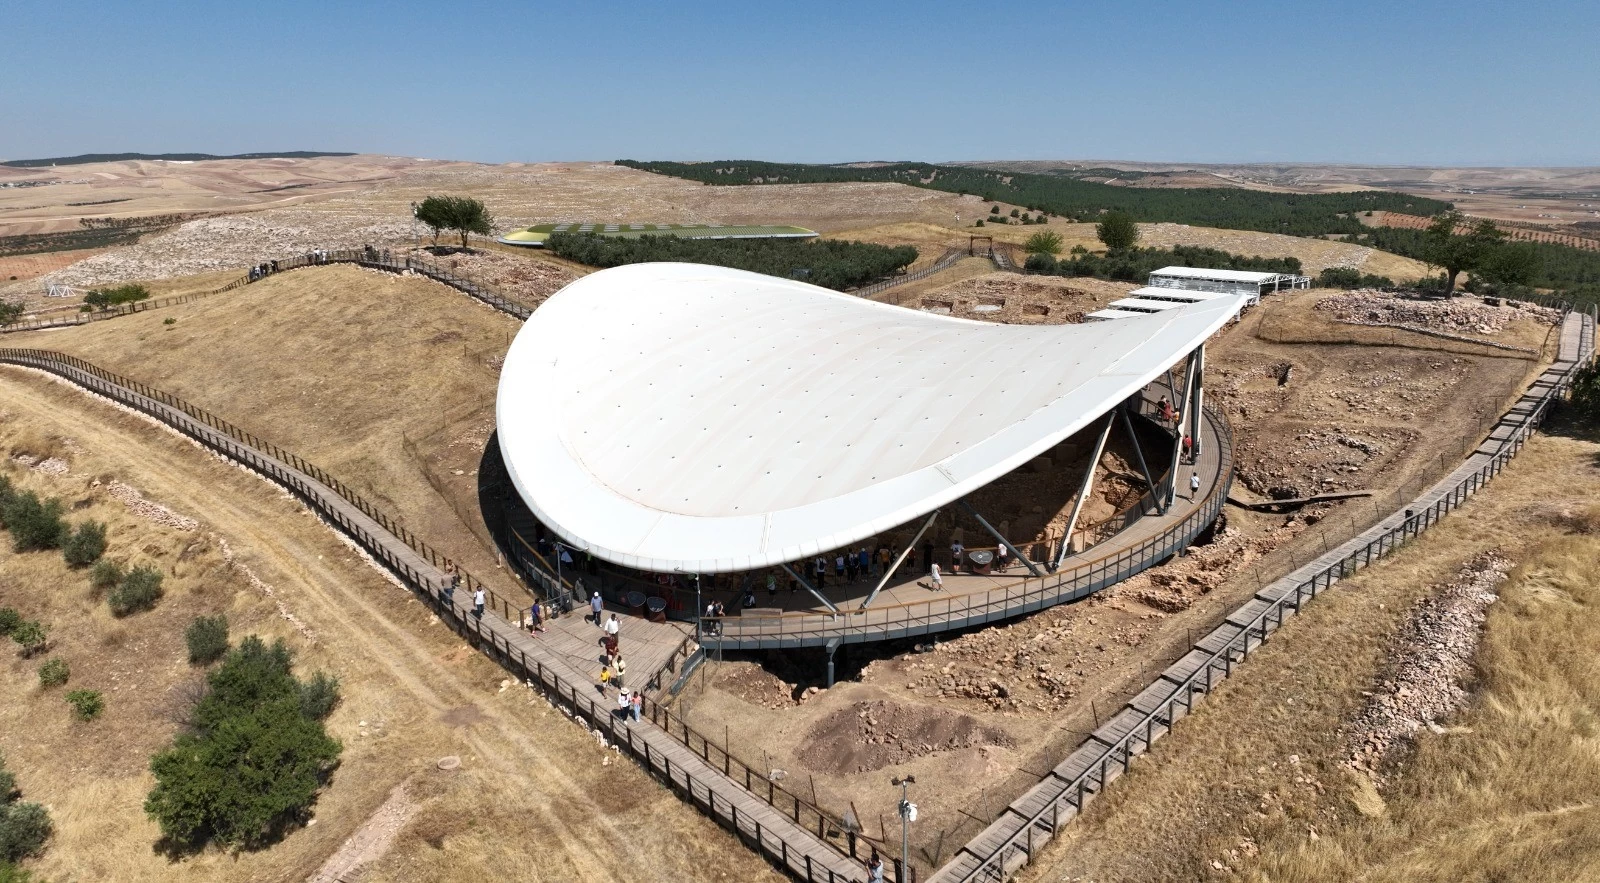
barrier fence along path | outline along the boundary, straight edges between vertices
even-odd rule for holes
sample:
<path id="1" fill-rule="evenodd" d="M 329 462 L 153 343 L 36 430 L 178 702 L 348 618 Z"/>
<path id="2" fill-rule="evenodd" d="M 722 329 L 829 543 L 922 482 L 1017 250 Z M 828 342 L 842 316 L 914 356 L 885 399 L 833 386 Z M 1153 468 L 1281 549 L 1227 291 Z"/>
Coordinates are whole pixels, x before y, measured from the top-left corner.
<path id="1" fill-rule="evenodd" d="M 1004 880 L 1027 863 L 1061 826 L 1081 812 L 1087 801 L 1128 770 L 1134 757 L 1148 750 L 1176 721 L 1193 710 L 1195 698 L 1206 695 L 1308 601 L 1417 536 L 1458 507 L 1503 470 L 1545 418 L 1552 403 L 1565 393 L 1577 369 L 1594 357 L 1596 307 L 1587 312 L 1568 312 L 1562 320 L 1558 358 L 1505 414 L 1464 463 L 1405 508 L 1411 514 L 1395 523 L 1393 514 L 1365 532 L 1257 592 L 1095 732 L 1035 786 L 1009 805 L 997 820 L 958 851 L 952 860 L 930 877 L 930 883 Z"/>
<path id="2" fill-rule="evenodd" d="M 614 701 L 597 701 L 591 680 L 548 652 L 519 628 L 523 609 L 463 571 L 461 589 L 446 597 L 448 559 L 315 465 L 170 394 L 61 353 L 31 349 L 0 349 L 0 362 L 44 371 L 147 415 L 285 487 L 331 524 L 338 527 L 424 599 L 465 639 L 627 751 L 651 773 L 798 880 L 832 883 L 863 880 L 864 864 L 827 839 L 841 830 L 836 819 L 771 782 L 766 771 L 753 770 L 674 718 L 670 709 L 646 697 L 647 719 L 634 724 L 617 716 Z M 489 601 L 481 618 L 471 612 L 472 591 L 482 587 Z"/>

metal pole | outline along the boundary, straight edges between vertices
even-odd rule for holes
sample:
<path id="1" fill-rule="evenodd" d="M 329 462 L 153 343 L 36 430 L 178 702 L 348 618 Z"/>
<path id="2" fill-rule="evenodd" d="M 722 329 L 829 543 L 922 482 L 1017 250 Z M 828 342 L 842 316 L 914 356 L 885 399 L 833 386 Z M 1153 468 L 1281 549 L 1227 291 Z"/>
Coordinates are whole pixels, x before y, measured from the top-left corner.
<path id="1" fill-rule="evenodd" d="M 1051 569 L 1059 569 L 1071 547 L 1072 534 L 1088 496 L 1092 491 L 1096 469 L 1112 427 L 1115 421 L 1115 414 L 1111 414 L 1098 440 L 1086 469 L 1086 473 L 1073 506 L 1064 534 L 1061 547 Z"/>
<path id="2" fill-rule="evenodd" d="M 1165 508 L 1156 484 L 1150 472 L 1134 427 L 1125 407 L 1121 412 L 1123 423 L 1132 443 L 1138 464 L 1150 490 L 1158 515 L 1165 514 Z"/>
<path id="3" fill-rule="evenodd" d="M 1205 347 L 1203 343 L 1195 350 L 1193 366 L 1194 378 L 1191 389 L 1192 401 L 1189 408 L 1189 418 L 1191 445 L 1191 458 L 1197 463 L 1201 452 L 1201 416 L 1203 405 L 1203 376 L 1205 364 Z"/>
<path id="4" fill-rule="evenodd" d="M 866 609 L 884 587 L 906 558 L 914 549 L 917 543 L 934 522 L 941 510 L 936 509 L 928 518 L 906 547 L 902 551 L 883 575 L 875 587 L 864 600 L 858 609 Z"/>
<path id="5" fill-rule="evenodd" d="M 1170 507 L 1175 500 L 1175 496 L 1182 451 L 1183 427 L 1181 423 L 1175 427 L 1174 444 L 1168 483 L 1164 491 L 1164 497 Z M 1183 406 L 1187 407 L 1189 396 L 1189 388 L 1194 376 L 1194 357 L 1192 353 L 1188 358 L 1188 363 L 1185 379 L 1185 387 L 1180 401 Z M 1185 415 L 1180 414 L 1180 418 Z"/>
<path id="6" fill-rule="evenodd" d="M 964 509 L 978 521 L 983 528 L 999 541 L 1002 546 L 1007 549 L 1023 563 L 1034 577 L 1042 577 L 1043 575 L 1036 566 L 987 522 L 966 500 L 962 498 L 959 502 Z"/>
<path id="7" fill-rule="evenodd" d="M 785 563 L 778 565 L 793 579 L 801 585 L 820 602 L 833 614 L 837 616 L 839 612 L 837 607 L 800 576 Z"/>

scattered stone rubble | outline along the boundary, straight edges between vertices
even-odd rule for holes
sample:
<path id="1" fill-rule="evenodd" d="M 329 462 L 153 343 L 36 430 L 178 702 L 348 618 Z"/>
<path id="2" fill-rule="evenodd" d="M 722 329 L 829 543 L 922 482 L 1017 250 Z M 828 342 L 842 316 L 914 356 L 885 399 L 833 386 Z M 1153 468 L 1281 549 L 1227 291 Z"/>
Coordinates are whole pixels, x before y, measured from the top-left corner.
<path id="1" fill-rule="evenodd" d="M 1488 606 L 1497 599 L 1497 591 L 1514 565 L 1511 561 L 1490 552 L 1475 557 L 1462 567 L 1456 577 L 1416 603 L 1391 644 L 1386 672 L 1352 725 L 1348 738 L 1349 756 L 1344 765 L 1371 776 L 1380 784 L 1383 761 L 1396 749 L 1404 747 L 1421 727 L 1437 728 L 1437 721 L 1461 707 L 1467 696 L 1465 685 L 1473 672 L 1473 659 Z"/>
<path id="2" fill-rule="evenodd" d="M 145 499 L 138 490 L 117 480 L 113 480 L 105 486 L 107 491 L 113 497 L 122 501 L 133 514 L 161 525 L 184 531 L 193 531 L 199 526 L 196 520 L 176 513 L 164 506 Z M 100 482 L 96 481 L 93 486 L 99 486 Z"/>
<path id="3" fill-rule="evenodd" d="M 1424 300 L 1401 297 L 1368 289 L 1361 289 L 1323 297 L 1316 302 L 1314 309 L 1332 314 L 1336 320 L 1350 324 L 1395 327 L 1483 335 L 1498 335 L 1515 318 L 1526 316 L 1551 324 L 1559 320 L 1559 311 L 1530 304 L 1517 306 L 1491 306 L 1475 298 Z"/>

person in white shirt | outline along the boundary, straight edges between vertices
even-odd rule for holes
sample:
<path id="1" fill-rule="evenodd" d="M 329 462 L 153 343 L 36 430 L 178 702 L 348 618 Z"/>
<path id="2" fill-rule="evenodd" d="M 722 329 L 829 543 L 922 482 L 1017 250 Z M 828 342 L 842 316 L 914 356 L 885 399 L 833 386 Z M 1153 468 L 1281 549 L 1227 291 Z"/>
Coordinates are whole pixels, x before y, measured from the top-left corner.
<path id="1" fill-rule="evenodd" d="M 1191 492 L 1189 496 L 1190 501 L 1193 501 L 1197 494 L 1201 484 L 1201 481 L 1197 472 L 1193 472 L 1189 483 Z"/>
<path id="2" fill-rule="evenodd" d="M 619 634 L 620 624 L 614 612 L 604 626 L 605 632 L 609 635 L 615 636 Z"/>
<path id="3" fill-rule="evenodd" d="M 473 597 L 474 609 L 474 614 L 478 619 L 482 618 L 484 612 L 486 600 L 486 592 L 480 587 L 475 592 Z"/>
<path id="4" fill-rule="evenodd" d="M 942 590 L 942 580 L 940 567 L 937 562 L 932 562 L 930 569 L 931 588 L 936 591 Z"/>

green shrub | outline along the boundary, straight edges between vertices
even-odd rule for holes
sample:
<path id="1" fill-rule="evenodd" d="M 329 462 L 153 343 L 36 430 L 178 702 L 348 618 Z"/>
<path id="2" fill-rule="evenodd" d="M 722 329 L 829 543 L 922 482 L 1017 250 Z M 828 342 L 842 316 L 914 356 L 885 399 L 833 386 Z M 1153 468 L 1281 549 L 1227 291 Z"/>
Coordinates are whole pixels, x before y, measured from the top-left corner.
<path id="1" fill-rule="evenodd" d="M 0 804 L 9 804 L 17 795 L 16 779 L 14 775 L 3 767 L 3 758 L 0 758 Z"/>
<path id="2" fill-rule="evenodd" d="M 17 493 L 8 477 L 0 475 L 0 528 L 6 528 L 5 513 Z"/>
<path id="3" fill-rule="evenodd" d="M 162 574 L 149 566 L 140 566 L 129 571 L 118 586 L 109 593 L 108 603 L 114 616 L 121 617 L 137 612 L 152 609 L 162 595 Z"/>
<path id="4" fill-rule="evenodd" d="M 985 226 L 985 221 L 982 219 L 980 219 L 975 222 L 974 227 L 981 227 Z"/>
<path id="5" fill-rule="evenodd" d="M 307 714 L 302 699 L 307 687 L 292 676 L 292 657 L 281 639 L 269 647 L 256 636 L 248 636 L 207 676 L 209 690 L 193 710 L 192 729 L 179 734 L 171 747 L 152 758 L 151 768 L 157 782 L 145 801 L 145 810 L 159 825 L 168 843 L 178 850 L 197 850 L 209 842 L 249 849 L 265 847 L 302 821 L 320 788 L 336 766 L 342 746 L 326 734 L 321 723 Z"/>
<path id="6" fill-rule="evenodd" d="M 66 537 L 67 527 L 61 517 L 63 508 L 59 499 L 52 498 L 42 501 L 32 492 L 23 492 L 12 496 L 6 507 L 4 518 L 5 524 L 12 534 L 14 551 L 20 552 L 58 548 Z"/>
<path id="7" fill-rule="evenodd" d="M 1033 253 L 1028 256 L 1024 264 L 1024 269 L 1031 273 L 1052 274 L 1056 267 L 1057 261 L 1053 256 L 1047 253 Z"/>
<path id="8" fill-rule="evenodd" d="M 36 621 L 23 621 L 12 630 L 11 636 L 14 641 L 21 646 L 23 657 L 31 657 L 43 649 L 47 641 L 47 629 L 40 623 Z"/>
<path id="9" fill-rule="evenodd" d="M 22 869 L 9 862 L 0 861 L 0 883 L 36 883 L 35 879 L 30 872 Z"/>
<path id="10" fill-rule="evenodd" d="M 90 576 L 91 585 L 95 590 L 103 591 L 114 587 L 124 579 L 125 573 L 121 565 L 114 561 L 102 558 L 95 565 L 91 571 Z"/>
<path id="11" fill-rule="evenodd" d="M 914 246 L 893 246 L 842 240 L 729 239 L 725 240 L 687 239 L 672 235 L 648 235 L 626 239 L 579 233 L 554 233 L 545 245 L 552 254 L 589 265 L 605 268 L 644 262 L 675 261 L 730 267 L 782 278 L 796 278 L 799 270 L 811 284 L 842 291 L 864 285 L 899 272 L 916 260 L 918 253 Z"/>
<path id="12" fill-rule="evenodd" d="M 196 617 L 185 631 L 189 662 L 193 664 L 208 664 L 222 657 L 228 650 L 228 622 L 226 616 L 219 615 L 212 617 Z"/>
<path id="13" fill-rule="evenodd" d="M 25 802 L 13 802 L 0 808 L 0 860 L 12 862 L 38 854 L 53 832 L 53 827 L 47 811 L 39 803 Z"/>
<path id="14" fill-rule="evenodd" d="M 70 532 L 62 547 L 64 558 L 68 565 L 75 568 L 87 567 L 101 558 L 106 548 L 106 524 L 97 522 L 87 521 L 78 525 L 77 529 Z"/>
<path id="15" fill-rule="evenodd" d="M 102 694 L 98 691 L 81 689 L 67 692 L 65 699 L 73 708 L 75 715 L 82 721 L 91 721 L 100 715 L 104 708 L 104 702 Z"/>
<path id="16" fill-rule="evenodd" d="M 1140 233 L 1133 217 L 1125 212 L 1113 211 L 1106 213 L 1096 226 L 1096 236 L 1110 251 L 1118 251 L 1130 248 L 1137 242 Z"/>
<path id="17" fill-rule="evenodd" d="M 1316 286 L 1321 287 L 1346 289 L 1365 288 L 1392 288 L 1395 284 L 1390 278 L 1369 274 L 1364 274 L 1354 268 L 1328 267 L 1316 278 Z"/>
<path id="18" fill-rule="evenodd" d="M 112 307 L 144 300 L 150 297 L 151 293 L 145 286 L 136 283 L 90 291 L 84 298 L 84 306 L 106 310 Z"/>
<path id="19" fill-rule="evenodd" d="M 169 317 L 163 320 L 163 324 L 168 326 L 175 325 L 177 321 L 174 317 Z"/>
<path id="20" fill-rule="evenodd" d="M 53 658 L 44 663 L 41 667 L 38 674 L 42 686 L 46 688 L 64 685 L 70 678 L 70 667 L 66 660 L 59 658 Z"/>
<path id="21" fill-rule="evenodd" d="M 1043 231 L 1030 235 L 1024 245 L 1024 250 L 1030 254 L 1044 254 L 1055 255 L 1060 253 L 1063 242 L 1063 236 L 1058 231 Z"/>
<path id="22" fill-rule="evenodd" d="M 1019 209 L 1014 208 L 1010 211 L 1009 216 L 1013 218 L 1018 218 L 1020 214 Z"/>
<path id="23" fill-rule="evenodd" d="M 339 680 L 335 677 L 319 670 L 309 681 L 301 682 L 299 692 L 302 713 L 308 718 L 319 721 L 324 720 L 340 702 Z"/>
<path id="24" fill-rule="evenodd" d="M 990 210 L 990 214 L 995 215 L 1000 214 L 1001 210 L 999 205 L 992 205 Z"/>
<path id="25" fill-rule="evenodd" d="M 0 608 L 0 637 L 9 637 L 22 622 L 20 614 L 14 608 Z"/>

